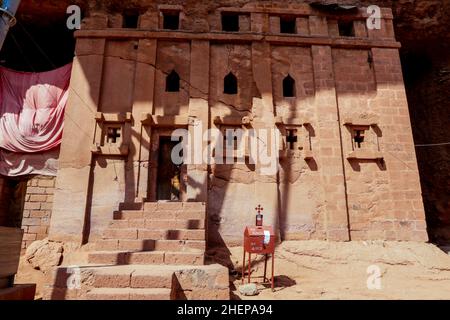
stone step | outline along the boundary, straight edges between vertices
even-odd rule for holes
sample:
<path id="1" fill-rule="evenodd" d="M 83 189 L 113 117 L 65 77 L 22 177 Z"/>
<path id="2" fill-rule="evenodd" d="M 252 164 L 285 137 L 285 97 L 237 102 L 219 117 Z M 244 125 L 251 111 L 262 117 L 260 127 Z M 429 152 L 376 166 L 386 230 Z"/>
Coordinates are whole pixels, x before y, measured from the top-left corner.
<path id="1" fill-rule="evenodd" d="M 144 211 L 150 212 L 165 211 L 169 210 L 170 211 L 201 211 L 206 212 L 206 207 L 205 203 L 199 202 L 179 202 L 163 201 L 158 202 L 144 202 L 143 207 Z"/>
<path id="2" fill-rule="evenodd" d="M 120 266 L 106 267 L 100 267 L 92 268 L 93 275 L 93 286 L 97 288 L 164 288 L 171 289 L 173 280 L 174 272 L 165 266 L 125 265 Z"/>
<path id="3" fill-rule="evenodd" d="M 106 239 L 102 240 L 96 241 L 95 245 L 95 249 L 101 251 L 113 251 L 117 250 L 136 251 L 173 251 L 178 252 L 187 251 L 191 251 L 192 249 L 205 251 L 206 247 L 206 240 L 165 240 L 143 239 Z"/>
<path id="4" fill-rule="evenodd" d="M 205 211 L 199 210 L 195 211 L 195 210 L 190 211 L 182 210 L 161 210 L 157 211 L 125 210 L 120 211 L 115 211 L 113 215 L 114 220 L 120 220 L 143 219 L 169 219 L 173 220 L 190 219 L 198 219 L 205 220 L 206 216 Z"/>
<path id="5" fill-rule="evenodd" d="M 159 251 L 141 252 L 119 251 L 98 251 L 96 252 L 92 252 L 88 254 L 88 264 L 111 265 L 131 265 L 133 264 L 140 265 L 144 264 L 149 265 L 160 265 L 164 264 L 175 265 L 204 265 L 204 253 L 200 251 L 184 252 L 169 252 Z"/>
<path id="6" fill-rule="evenodd" d="M 94 288 L 86 294 L 86 299 L 89 300 L 171 300 L 172 293 L 171 289 L 163 288 Z"/>
<path id="7" fill-rule="evenodd" d="M 144 205 L 143 202 L 138 202 L 136 203 L 123 203 L 119 204 L 119 210 L 142 210 Z"/>
<path id="8" fill-rule="evenodd" d="M 118 229 L 137 228 L 144 228 L 150 230 L 168 230 L 179 229 L 198 230 L 205 229 L 205 219 L 129 219 L 127 220 L 123 219 L 121 220 L 114 220 L 110 222 L 110 228 Z"/>
<path id="9" fill-rule="evenodd" d="M 172 229 L 165 230 L 163 229 L 157 230 L 153 229 L 121 228 L 106 228 L 103 233 L 103 239 L 132 240 L 138 240 L 136 239 L 145 240 L 205 240 L 205 230 Z"/>
<path id="10" fill-rule="evenodd" d="M 206 249 L 206 240 L 155 240 L 155 250 L 160 251 L 166 251 L 181 252 L 186 251 L 199 250 L 204 252 Z"/>

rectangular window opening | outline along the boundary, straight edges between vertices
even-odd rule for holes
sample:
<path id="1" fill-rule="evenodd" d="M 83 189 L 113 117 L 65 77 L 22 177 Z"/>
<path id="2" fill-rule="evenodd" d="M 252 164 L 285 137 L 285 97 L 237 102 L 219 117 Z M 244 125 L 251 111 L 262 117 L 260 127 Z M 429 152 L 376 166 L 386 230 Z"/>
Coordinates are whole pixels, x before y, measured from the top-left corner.
<path id="1" fill-rule="evenodd" d="M 238 14 L 230 13 L 222 13 L 222 18 L 221 16 L 222 24 L 222 30 L 228 32 L 238 32 L 239 30 L 239 16 Z"/>
<path id="2" fill-rule="evenodd" d="M 128 11 L 123 13 L 123 28 L 137 29 L 138 28 L 139 20 L 139 12 L 135 11 Z"/>
<path id="3" fill-rule="evenodd" d="M 339 35 L 345 37 L 355 37 L 355 32 L 354 25 L 353 21 L 338 21 Z"/>
<path id="4" fill-rule="evenodd" d="M 170 30 L 179 30 L 180 22 L 179 23 L 180 13 L 176 11 L 165 11 L 167 12 L 163 12 L 163 29 Z"/>
<path id="5" fill-rule="evenodd" d="M 284 16 L 280 17 L 280 31 L 281 33 L 290 34 L 296 34 L 296 18 L 294 17 L 285 16 L 283 17 Z"/>

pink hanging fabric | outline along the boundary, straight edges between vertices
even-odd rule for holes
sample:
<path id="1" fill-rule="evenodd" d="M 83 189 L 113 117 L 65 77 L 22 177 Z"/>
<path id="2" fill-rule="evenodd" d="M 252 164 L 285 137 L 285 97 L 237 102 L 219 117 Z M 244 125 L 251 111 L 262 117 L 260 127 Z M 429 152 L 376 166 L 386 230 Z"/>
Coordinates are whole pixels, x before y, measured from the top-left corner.
<path id="1" fill-rule="evenodd" d="M 55 70 L 39 73 L 28 73 L 15 71 L 0 67 L 0 153 L 0 162 L 0 174 L 7 175 L 34 174 L 45 174 L 45 172 L 37 172 L 39 166 L 41 171 L 50 158 L 55 159 L 55 148 L 58 148 L 61 142 L 64 120 L 64 111 L 67 102 L 72 63 Z M 54 176 L 54 160 L 52 164 L 49 174 Z M 26 170 L 19 169 L 26 168 Z"/>

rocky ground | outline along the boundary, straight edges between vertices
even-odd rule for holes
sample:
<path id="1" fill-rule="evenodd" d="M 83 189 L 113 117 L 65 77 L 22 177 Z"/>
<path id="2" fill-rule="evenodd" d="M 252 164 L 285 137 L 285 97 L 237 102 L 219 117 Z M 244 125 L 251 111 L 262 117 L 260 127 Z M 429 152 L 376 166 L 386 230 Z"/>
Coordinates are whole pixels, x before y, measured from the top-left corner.
<path id="1" fill-rule="evenodd" d="M 450 299 L 450 255 L 433 245 L 421 243 L 389 242 L 355 242 L 339 243 L 320 241 L 288 241 L 280 245 L 277 250 L 275 263 L 276 287 L 273 293 L 268 286 L 258 285 L 259 292 L 258 296 L 242 296 L 238 289 L 241 284 L 240 275 L 233 277 L 233 283 L 232 290 L 234 299 L 393 299 Z M 231 257 L 223 249 L 212 252 L 216 260 L 225 263 L 233 263 L 238 271 L 241 271 L 242 247 L 230 248 Z M 257 281 L 261 281 L 263 272 L 263 258 L 257 263 L 252 266 L 253 274 L 260 277 Z M 367 283 L 374 285 L 378 284 L 369 275 L 375 275 L 379 267 L 381 289 L 368 289 Z"/>

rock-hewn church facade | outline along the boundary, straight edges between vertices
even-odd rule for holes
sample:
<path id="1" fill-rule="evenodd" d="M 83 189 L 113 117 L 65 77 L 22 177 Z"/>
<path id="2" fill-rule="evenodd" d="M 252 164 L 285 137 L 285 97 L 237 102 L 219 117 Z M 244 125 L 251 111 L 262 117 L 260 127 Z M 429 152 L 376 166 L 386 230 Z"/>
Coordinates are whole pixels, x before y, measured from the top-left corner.
<path id="1" fill-rule="evenodd" d="M 206 221 L 205 228 L 209 244 L 241 244 L 244 225 L 254 224 L 255 206 L 261 204 L 264 208 L 264 223 L 276 226 L 281 239 L 367 240 L 374 239 L 427 241 L 427 235 L 419 178 L 399 55 L 400 44 L 395 40 L 391 10 L 382 8 L 379 28 L 368 28 L 366 8 L 331 12 L 303 4 L 260 4 L 252 2 L 240 7 L 218 7 L 197 11 L 178 5 L 159 5 L 155 8 L 117 13 L 93 12 L 83 21 L 82 29 L 76 32 L 76 56 L 74 61 L 49 234 L 50 239 L 80 242 L 105 241 L 104 232 L 117 215 L 152 211 L 160 218 L 185 215 L 190 210 Z M 279 133 L 278 170 L 269 176 L 260 174 L 260 165 L 244 162 L 232 164 L 172 164 L 169 157 L 175 143 L 170 138 L 174 130 L 183 128 L 192 133 L 200 122 L 204 130 L 277 128 Z M 115 240 L 104 244 L 107 248 L 121 246 Z M 114 239 L 114 229 L 107 239 Z"/>

